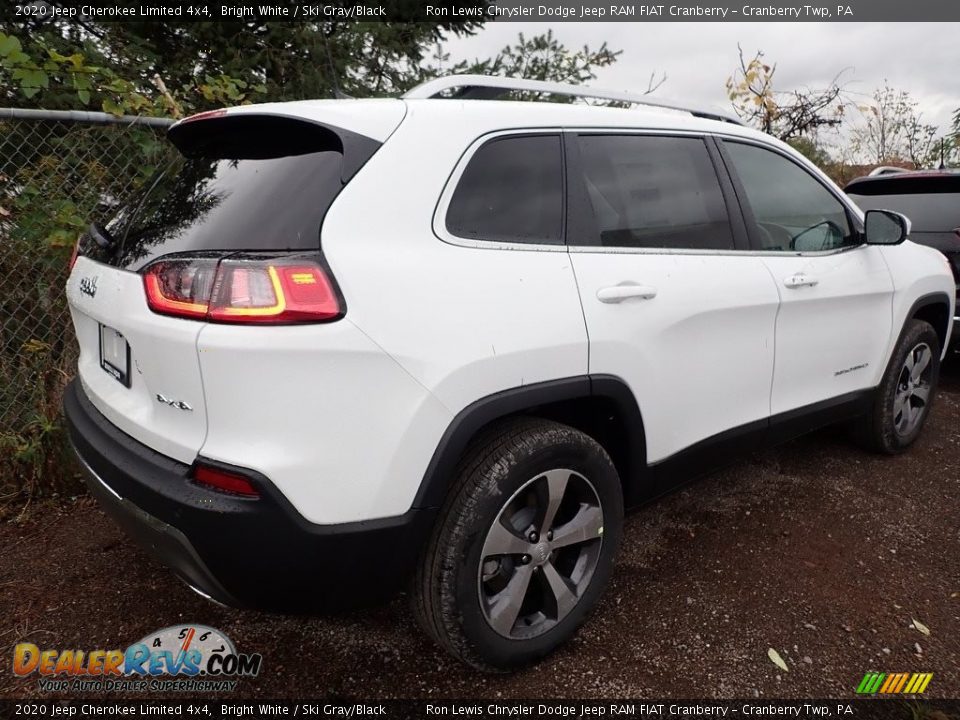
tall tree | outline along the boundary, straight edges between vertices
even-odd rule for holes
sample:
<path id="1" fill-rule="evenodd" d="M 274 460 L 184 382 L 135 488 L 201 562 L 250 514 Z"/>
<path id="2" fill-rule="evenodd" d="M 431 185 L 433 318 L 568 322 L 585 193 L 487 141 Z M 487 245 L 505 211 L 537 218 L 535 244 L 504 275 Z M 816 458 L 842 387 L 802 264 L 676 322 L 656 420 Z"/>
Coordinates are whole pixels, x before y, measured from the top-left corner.
<path id="1" fill-rule="evenodd" d="M 268 23 L 256 15 L 251 19 L 229 22 L 97 22 L 85 20 L 34 20 L 0 23 L 0 33 L 17 41 L 19 55 L 0 44 L 0 65 L 8 71 L 6 81 L 0 84 L 0 104 L 36 106 L 33 96 L 43 90 L 43 103 L 46 108 L 76 107 L 78 89 L 82 90 L 80 101 L 97 108 L 105 100 L 116 101 L 117 92 L 135 92 L 151 97 L 166 93 L 169 98 L 187 98 L 198 107 L 220 104 L 232 94 L 216 92 L 229 78 L 233 94 L 244 95 L 254 90 L 261 99 L 282 100 L 329 97 L 339 92 L 355 96 L 388 95 L 404 90 L 418 79 L 429 49 L 446 36 L 471 34 L 481 25 L 476 22 L 419 23 L 381 22 Z M 121 87 L 112 83 L 117 77 L 129 84 Z"/>
<path id="2" fill-rule="evenodd" d="M 449 66 L 449 54 L 445 52 L 442 43 L 438 45 L 431 64 L 425 67 L 422 74 L 424 79 L 445 74 L 483 74 L 576 84 L 581 84 L 596 79 L 596 69 L 609 66 L 615 62 L 623 51 L 610 49 L 605 41 L 597 50 L 586 46 L 578 50 L 569 49 L 554 36 L 551 29 L 544 34 L 530 37 L 520 33 L 515 43 L 504 47 L 495 55 L 486 59 L 465 60 Z M 647 92 L 651 92 L 666 80 L 652 75 L 647 83 Z"/>

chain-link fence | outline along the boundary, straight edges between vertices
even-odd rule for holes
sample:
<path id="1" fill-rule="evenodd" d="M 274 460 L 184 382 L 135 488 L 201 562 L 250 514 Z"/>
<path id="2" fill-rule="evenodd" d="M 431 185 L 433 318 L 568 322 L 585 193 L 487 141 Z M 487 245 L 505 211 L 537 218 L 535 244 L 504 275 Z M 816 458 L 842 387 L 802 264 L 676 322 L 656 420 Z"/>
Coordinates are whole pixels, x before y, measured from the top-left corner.
<path id="1" fill-rule="evenodd" d="M 73 462 L 66 448 L 60 409 L 61 391 L 74 372 L 77 352 L 63 290 L 75 241 L 92 221 L 106 221 L 114 208 L 136 191 L 171 152 L 163 137 L 170 121 L 154 118 L 115 117 L 100 113 L 0 109 L 0 504 L 17 496 L 69 489 L 75 476 Z"/>

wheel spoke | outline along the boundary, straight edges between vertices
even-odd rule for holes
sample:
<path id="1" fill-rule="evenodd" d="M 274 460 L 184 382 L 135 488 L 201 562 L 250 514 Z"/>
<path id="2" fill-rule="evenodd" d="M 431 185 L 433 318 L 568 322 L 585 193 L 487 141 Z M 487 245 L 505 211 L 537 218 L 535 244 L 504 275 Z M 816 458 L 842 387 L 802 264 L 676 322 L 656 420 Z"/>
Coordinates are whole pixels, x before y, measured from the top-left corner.
<path id="1" fill-rule="evenodd" d="M 570 476 L 570 472 L 566 470 L 553 470 L 545 474 L 547 485 L 547 491 L 546 506 L 539 531 L 541 536 L 545 535 L 552 527 L 554 519 L 563 499 Z"/>
<path id="2" fill-rule="evenodd" d="M 912 373 L 916 363 L 916 360 L 914 356 L 913 351 L 912 351 L 907 354 L 905 359 L 904 366 L 907 370 L 909 375 L 912 377 Z"/>
<path id="3" fill-rule="evenodd" d="M 899 425 L 899 419 L 904 411 L 905 402 L 907 397 L 906 392 L 900 392 L 896 394 L 894 401 L 893 412 L 894 422 Z"/>
<path id="4" fill-rule="evenodd" d="M 526 554 L 530 552 L 530 544 L 526 539 L 519 536 L 506 526 L 499 518 L 493 524 L 487 535 L 482 551 L 482 558 L 498 555 L 511 555 Z"/>
<path id="5" fill-rule="evenodd" d="M 553 539 L 551 545 L 555 548 L 568 546 L 596 539 L 601 536 L 603 529 L 603 515 L 599 507 L 583 504 L 577 514 L 568 522 L 554 530 Z"/>
<path id="6" fill-rule="evenodd" d="M 911 352 L 911 359 L 916 360 L 910 369 L 910 376 L 913 382 L 918 382 L 922 374 L 929 364 L 932 356 L 930 349 L 924 344 L 919 351 L 918 357 L 914 358 Z"/>
<path id="7" fill-rule="evenodd" d="M 503 635 L 509 636 L 515 624 L 529 587 L 533 569 L 533 565 L 522 565 L 517 567 L 512 577 L 502 591 L 498 594 L 489 610 L 489 619 L 492 626 Z"/>
<path id="8" fill-rule="evenodd" d="M 552 562 L 548 562 L 542 566 L 543 573 L 551 592 L 555 598 L 557 610 L 556 620 L 559 621 L 568 614 L 576 604 L 578 599 L 573 590 L 570 586 L 565 578 L 563 578 L 554 566 Z"/>
<path id="9" fill-rule="evenodd" d="M 923 406 L 926 406 L 929 400 L 930 388 L 929 386 L 921 385 L 917 385 L 913 390 L 913 396 L 917 398 L 921 402 Z"/>

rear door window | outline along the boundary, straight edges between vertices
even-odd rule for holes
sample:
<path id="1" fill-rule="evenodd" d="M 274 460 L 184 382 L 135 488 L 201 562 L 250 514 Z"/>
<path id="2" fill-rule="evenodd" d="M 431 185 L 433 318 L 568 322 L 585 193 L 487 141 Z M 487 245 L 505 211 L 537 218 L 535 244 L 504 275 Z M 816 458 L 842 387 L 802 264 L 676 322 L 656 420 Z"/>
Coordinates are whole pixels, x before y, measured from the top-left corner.
<path id="1" fill-rule="evenodd" d="M 474 240 L 534 244 L 563 244 L 563 182 L 561 141 L 559 135 L 538 135 L 506 136 L 489 141 L 474 153 L 460 178 L 447 209 L 446 228 L 454 236 Z"/>
<path id="2" fill-rule="evenodd" d="M 735 243 L 717 174 L 703 139 L 694 137 L 674 137 L 631 135 L 590 135 L 578 136 L 584 185 L 595 217 L 597 238 L 594 244 L 613 247 L 709 250 L 732 250 Z"/>

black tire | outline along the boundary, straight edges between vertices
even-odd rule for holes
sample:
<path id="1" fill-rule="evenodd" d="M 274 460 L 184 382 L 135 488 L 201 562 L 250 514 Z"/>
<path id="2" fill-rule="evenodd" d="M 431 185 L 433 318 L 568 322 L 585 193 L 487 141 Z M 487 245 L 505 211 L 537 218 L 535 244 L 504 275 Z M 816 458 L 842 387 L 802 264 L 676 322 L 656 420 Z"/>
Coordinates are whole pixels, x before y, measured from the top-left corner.
<path id="1" fill-rule="evenodd" d="M 911 446 L 919 436 L 932 406 L 939 376 L 941 348 L 939 338 L 933 327 L 925 321 L 912 319 L 906 325 L 878 388 L 871 412 L 856 421 L 853 428 L 856 439 L 866 448 L 872 451 L 891 455 L 901 453 Z M 912 361 L 915 368 L 919 365 L 918 357 L 925 352 L 929 352 L 929 358 L 919 378 L 923 381 L 915 385 L 907 366 Z M 910 414 L 917 412 L 910 422 L 905 422 L 903 398 L 906 394 Z M 926 401 L 921 401 L 920 390 L 926 395 Z"/>
<path id="2" fill-rule="evenodd" d="M 575 429 L 555 422 L 530 418 L 508 420 L 484 433 L 467 452 L 459 465 L 457 478 L 418 566 L 412 594 L 414 612 L 423 629 L 446 651 L 475 668 L 486 671 L 504 670 L 536 662 L 570 638 L 595 606 L 609 578 L 622 529 L 623 503 L 619 476 L 607 453 L 594 439 Z M 507 526 L 510 542 L 524 543 L 537 536 L 530 553 L 483 555 Z M 547 507 L 557 505 L 548 500 L 562 484 L 562 501 L 551 523 L 539 509 L 537 498 L 544 499 Z M 588 539 L 558 547 L 571 538 L 575 520 L 585 528 L 590 517 Z M 557 529 L 557 548 L 536 534 L 538 526 Z M 510 612 L 501 610 L 513 596 L 523 598 L 514 622 L 509 620 Z M 571 572 L 557 592 L 553 583 L 572 564 L 579 569 Z M 510 581 L 523 579 L 529 584 L 510 596 Z M 531 615 L 522 612 L 541 603 L 547 610 Z M 525 518 L 530 520 L 528 535 L 522 536 Z M 599 532 L 593 533 L 599 509 Z M 501 594 L 493 593 L 502 584 Z"/>

